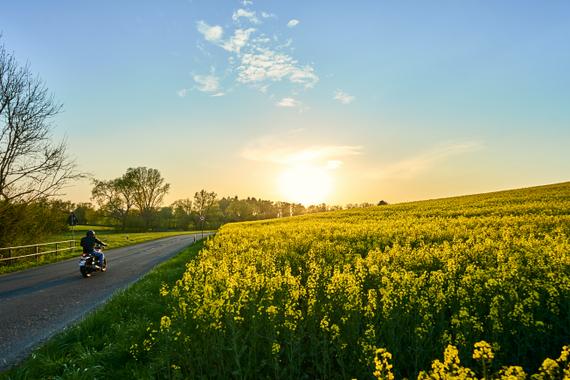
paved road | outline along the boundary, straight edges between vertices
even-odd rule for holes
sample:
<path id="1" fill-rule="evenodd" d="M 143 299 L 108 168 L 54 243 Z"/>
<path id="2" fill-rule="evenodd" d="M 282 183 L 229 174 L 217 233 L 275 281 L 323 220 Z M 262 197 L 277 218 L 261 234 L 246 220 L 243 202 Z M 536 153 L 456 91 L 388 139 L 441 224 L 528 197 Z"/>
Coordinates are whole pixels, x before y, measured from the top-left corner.
<path id="1" fill-rule="evenodd" d="M 19 272 L 0 276 L 0 371 L 4 370 L 26 357 L 34 347 L 77 320 L 104 302 L 116 291 L 134 282 L 159 263 L 173 256 L 202 236 L 200 234 L 176 236 L 116 249 L 105 251 L 109 267 L 107 273 L 95 273 L 92 277 L 85 279 L 81 277 L 78 265 L 78 259 L 72 259 Z"/>

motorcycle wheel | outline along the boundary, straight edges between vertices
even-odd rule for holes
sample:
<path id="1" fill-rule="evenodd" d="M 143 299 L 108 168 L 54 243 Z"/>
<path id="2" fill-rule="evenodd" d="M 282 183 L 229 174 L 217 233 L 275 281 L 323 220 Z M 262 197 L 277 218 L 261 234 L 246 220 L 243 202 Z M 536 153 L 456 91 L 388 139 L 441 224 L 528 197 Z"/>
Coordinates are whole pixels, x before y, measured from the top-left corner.
<path id="1" fill-rule="evenodd" d="M 79 269 L 81 270 L 80 271 L 83 277 L 85 278 L 90 277 L 90 275 L 87 270 L 83 267 Z"/>

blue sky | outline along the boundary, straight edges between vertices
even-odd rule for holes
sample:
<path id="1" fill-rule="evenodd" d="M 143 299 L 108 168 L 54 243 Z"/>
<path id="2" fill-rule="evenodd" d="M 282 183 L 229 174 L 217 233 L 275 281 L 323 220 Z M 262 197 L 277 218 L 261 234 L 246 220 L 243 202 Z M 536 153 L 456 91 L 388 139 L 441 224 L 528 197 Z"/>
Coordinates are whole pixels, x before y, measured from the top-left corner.
<path id="1" fill-rule="evenodd" d="M 169 1 L 21 1 L 4 4 L 0 17 L 3 44 L 45 81 L 66 110 L 55 119 L 55 137 L 66 137 L 80 170 L 91 172 L 96 178 L 115 178 L 134 165 L 158 168 L 173 186 L 168 201 L 190 196 L 203 187 L 221 194 L 334 203 L 386 200 L 394 202 L 533 185 L 570 180 L 570 100 L 570 3 L 563 1 L 360 1 Z M 75 201 L 88 200 L 91 186 L 85 181 L 68 189 L 68 197 Z"/>

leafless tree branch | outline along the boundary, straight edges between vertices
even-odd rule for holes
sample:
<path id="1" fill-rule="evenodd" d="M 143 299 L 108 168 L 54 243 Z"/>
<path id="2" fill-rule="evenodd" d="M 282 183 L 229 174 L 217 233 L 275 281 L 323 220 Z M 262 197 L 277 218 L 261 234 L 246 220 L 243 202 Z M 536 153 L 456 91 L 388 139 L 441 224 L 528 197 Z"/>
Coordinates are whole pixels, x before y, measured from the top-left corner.
<path id="1" fill-rule="evenodd" d="M 65 140 L 55 144 L 51 137 L 51 121 L 62 109 L 61 104 L 57 103 L 39 78 L 32 75 L 28 65 L 20 66 L 12 54 L 7 52 L 4 46 L 0 44 L 0 200 L 7 202 L 29 202 L 36 199 L 57 196 L 67 183 L 84 175 L 76 172 L 74 162 L 67 157 Z"/>

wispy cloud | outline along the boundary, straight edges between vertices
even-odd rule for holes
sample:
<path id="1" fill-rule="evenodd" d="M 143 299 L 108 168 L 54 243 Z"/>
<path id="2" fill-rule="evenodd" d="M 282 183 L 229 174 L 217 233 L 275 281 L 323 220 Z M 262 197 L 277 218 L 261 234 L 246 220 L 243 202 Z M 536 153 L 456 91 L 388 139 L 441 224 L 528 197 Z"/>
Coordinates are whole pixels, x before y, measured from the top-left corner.
<path id="1" fill-rule="evenodd" d="M 199 91 L 207 93 L 213 96 L 220 96 L 224 95 L 220 88 L 219 78 L 213 74 L 208 75 L 193 75 L 193 79 L 196 83 L 196 87 Z"/>
<path id="2" fill-rule="evenodd" d="M 407 158 L 400 161 L 388 164 L 381 168 L 373 170 L 369 173 L 369 177 L 379 179 L 411 179 L 418 175 L 431 169 L 438 164 L 442 163 L 454 156 L 469 153 L 483 149 L 483 144 L 479 142 L 466 142 L 462 143 L 452 143 L 444 144 L 412 157 Z"/>
<path id="3" fill-rule="evenodd" d="M 242 8 L 241 8 L 233 12 L 232 18 L 234 22 L 239 22 L 240 18 L 244 18 L 250 22 L 256 24 L 260 23 L 259 19 L 257 18 L 256 13 L 255 11 L 249 11 Z"/>
<path id="4" fill-rule="evenodd" d="M 291 19 L 287 24 L 288 27 L 291 28 L 295 27 L 296 26 L 300 23 L 300 21 L 296 19 Z"/>
<path id="5" fill-rule="evenodd" d="M 293 165 L 310 163 L 331 169 L 339 168 L 343 162 L 342 160 L 348 157 L 360 155 L 362 152 L 362 147 L 353 145 L 311 145 L 304 147 L 299 147 L 294 141 L 301 131 L 292 131 L 287 135 L 278 135 L 261 137 L 250 142 L 242 151 L 242 157 L 249 160 L 286 165 Z"/>
<path id="6" fill-rule="evenodd" d="M 254 161 L 266 162 L 283 165 L 292 166 L 306 165 L 308 164 L 330 170 L 335 170 L 342 166 L 347 157 L 359 155 L 362 153 L 362 146 L 333 145 L 316 145 L 303 148 L 297 148 L 281 145 L 266 145 L 258 143 L 249 144 L 242 152 L 242 157 Z"/>
<path id="7" fill-rule="evenodd" d="M 355 99 L 355 97 L 339 89 L 337 89 L 334 94 L 334 99 L 345 105 L 352 103 Z"/>
<path id="8" fill-rule="evenodd" d="M 177 91 L 177 95 L 180 97 L 185 97 L 187 95 L 188 91 L 188 89 L 184 88 L 182 89 L 181 89 Z"/>
<path id="9" fill-rule="evenodd" d="M 301 102 L 293 98 L 289 97 L 284 97 L 286 98 L 283 98 L 275 104 L 279 107 L 288 107 L 292 108 L 293 107 L 297 107 L 301 105 Z"/>

